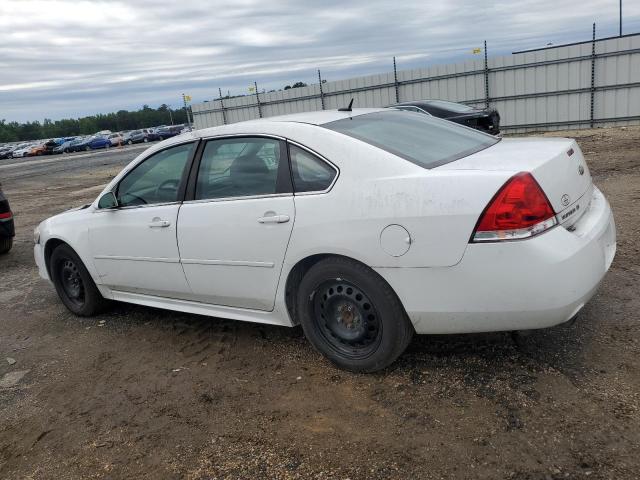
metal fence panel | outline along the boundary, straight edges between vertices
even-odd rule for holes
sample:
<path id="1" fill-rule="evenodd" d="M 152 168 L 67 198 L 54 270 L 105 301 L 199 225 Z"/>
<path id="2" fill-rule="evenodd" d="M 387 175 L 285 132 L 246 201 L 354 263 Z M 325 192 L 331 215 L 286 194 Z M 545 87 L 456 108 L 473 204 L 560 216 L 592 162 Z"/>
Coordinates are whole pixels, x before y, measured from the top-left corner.
<path id="1" fill-rule="evenodd" d="M 617 125 L 640 124 L 640 34 L 596 40 L 594 57 L 592 57 L 592 41 L 487 58 L 487 76 L 489 104 L 500 112 L 503 130 L 518 132 L 567 128 L 581 128 L 591 125 Z M 397 72 L 399 98 L 401 102 L 429 98 L 437 98 L 483 106 L 487 100 L 486 93 L 484 59 L 479 57 L 466 61 Z M 305 87 L 259 94 L 260 109 L 255 94 L 195 104 L 192 108 L 196 128 L 204 128 L 229 123 L 258 118 L 260 110 L 265 117 L 322 109 L 319 83 Z M 353 97 L 355 107 L 380 107 L 396 103 L 396 86 L 393 72 L 322 83 L 325 109 L 334 109 L 347 106 Z M 592 61 L 594 75 L 592 91 Z"/>

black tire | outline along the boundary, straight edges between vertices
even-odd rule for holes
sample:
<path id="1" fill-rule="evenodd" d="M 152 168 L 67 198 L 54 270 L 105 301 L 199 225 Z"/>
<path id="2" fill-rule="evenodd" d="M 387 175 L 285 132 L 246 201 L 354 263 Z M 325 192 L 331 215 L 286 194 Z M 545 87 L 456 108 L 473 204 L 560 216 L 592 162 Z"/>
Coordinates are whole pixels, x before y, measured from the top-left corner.
<path id="1" fill-rule="evenodd" d="M 340 257 L 331 257 L 314 264 L 305 275 L 300 284 L 296 301 L 299 320 L 306 337 L 316 349 L 338 367 L 354 372 L 373 372 L 383 369 L 395 361 L 405 350 L 415 332 L 398 297 L 385 280 L 367 266 L 348 258 Z"/>
<path id="2" fill-rule="evenodd" d="M 148 143 L 149 141 L 149 140 L 146 136 L 143 140 L 144 143 Z"/>
<path id="3" fill-rule="evenodd" d="M 85 148 L 85 152 L 86 150 L 87 152 L 91 150 L 91 147 L 90 146 L 86 146 Z"/>
<path id="4" fill-rule="evenodd" d="M 85 317 L 92 316 L 100 312 L 108 305 L 108 301 L 103 298 L 86 268 L 72 248 L 65 244 L 61 244 L 53 251 L 50 261 L 50 273 L 58 295 L 67 308 L 76 315 Z"/>
<path id="5" fill-rule="evenodd" d="M 0 239 L 0 254 L 4 254 L 8 253 L 11 249 L 13 244 L 13 238 L 4 238 Z"/>
<path id="6" fill-rule="evenodd" d="M 160 135 L 159 138 L 158 136 L 159 141 L 163 141 L 164 139 L 164 137 Z"/>

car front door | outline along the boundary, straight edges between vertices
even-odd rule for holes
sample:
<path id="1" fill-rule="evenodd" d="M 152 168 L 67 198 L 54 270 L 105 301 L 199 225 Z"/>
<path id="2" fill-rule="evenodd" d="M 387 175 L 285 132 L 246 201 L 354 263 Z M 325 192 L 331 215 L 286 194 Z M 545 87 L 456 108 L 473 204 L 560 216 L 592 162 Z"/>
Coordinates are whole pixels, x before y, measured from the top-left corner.
<path id="1" fill-rule="evenodd" d="M 188 171 L 196 145 L 192 142 L 166 148 L 153 154 L 137 165 L 120 180 L 114 192 L 118 203 L 117 208 L 98 208 L 89 227 L 89 236 L 94 262 L 102 283 L 114 290 L 166 297 L 181 298 L 190 295 L 190 290 L 180 263 L 176 235 L 177 219 Z"/>
<path id="2" fill-rule="evenodd" d="M 206 141 L 199 163 L 193 171 L 186 200 L 180 210 L 178 224 L 178 241 L 182 265 L 196 300 L 212 304 L 268 311 L 273 309 L 276 291 L 288 243 L 294 223 L 295 211 L 285 141 L 266 137 L 231 137 Z"/>

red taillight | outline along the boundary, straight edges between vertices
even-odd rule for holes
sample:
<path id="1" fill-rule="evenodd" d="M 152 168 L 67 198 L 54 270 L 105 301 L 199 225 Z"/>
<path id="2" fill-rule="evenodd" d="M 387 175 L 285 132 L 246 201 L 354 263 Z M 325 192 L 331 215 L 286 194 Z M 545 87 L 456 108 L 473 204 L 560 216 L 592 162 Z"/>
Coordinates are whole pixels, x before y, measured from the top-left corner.
<path id="1" fill-rule="evenodd" d="M 11 219 L 13 216 L 11 211 L 3 213 L 0 213 L 0 220 L 2 220 Z"/>
<path id="2" fill-rule="evenodd" d="M 537 182 L 529 172 L 521 172 L 509 179 L 497 193 L 481 215 L 471 241 L 490 241 L 526 238 L 540 233 L 556 224 L 555 213 L 548 199 Z"/>

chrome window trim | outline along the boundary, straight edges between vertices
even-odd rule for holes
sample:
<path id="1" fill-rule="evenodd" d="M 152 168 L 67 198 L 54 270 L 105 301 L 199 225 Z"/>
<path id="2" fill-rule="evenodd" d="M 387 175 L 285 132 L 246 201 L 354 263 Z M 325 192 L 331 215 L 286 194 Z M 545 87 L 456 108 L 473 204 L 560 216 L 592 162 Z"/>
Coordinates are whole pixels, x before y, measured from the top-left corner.
<path id="1" fill-rule="evenodd" d="M 280 136 L 271 134 L 249 133 L 223 133 L 225 134 L 212 135 L 200 137 L 200 139 L 204 141 L 213 140 L 218 140 L 226 138 L 243 137 L 254 137 L 269 138 L 284 141 L 288 140 L 284 137 Z"/>
<path id="2" fill-rule="evenodd" d="M 183 202 L 177 201 L 172 202 L 166 202 L 150 204 L 134 205 L 120 207 L 114 208 L 102 208 L 104 209 L 96 208 L 93 211 L 93 213 L 113 212 L 130 210 L 144 208 L 177 205 L 179 205 Z"/>
<path id="3" fill-rule="evenodd" d="M 295 193 L 295 184 L 293 185 L 294 189 L 294 196 L 301 196 L 314 195 L 325 194 L 331 191 L 337 180 L 340 175 L 340 169 L 333 163 L 325 157 L 316 152 L 312 149 L 295 141 L 291 140 L 287 140 L 287 142 L 301 149 L 306 151 L 319 159 L 330 166 L 335 171 L 335 175 L 330 185 L 326 189 L 319 191 L 314 191 Z M 289 158 L 289 162 L 292 162 L 291 158 Z"/>
<path id="4" fill-rule="evenodd" d="M 182 202 L 183 205 L 197 204 L 201 203 L 224 202 L 228 201 L 249 200 L 268 198 L 285 197 L 293 197 L 293 193 L 290 192 L 286 193 L 267 194 L 261 195 L 241 196 L 229 197 L 225 197 L 209 199 L 204 199 L 190 200 Z"/>

